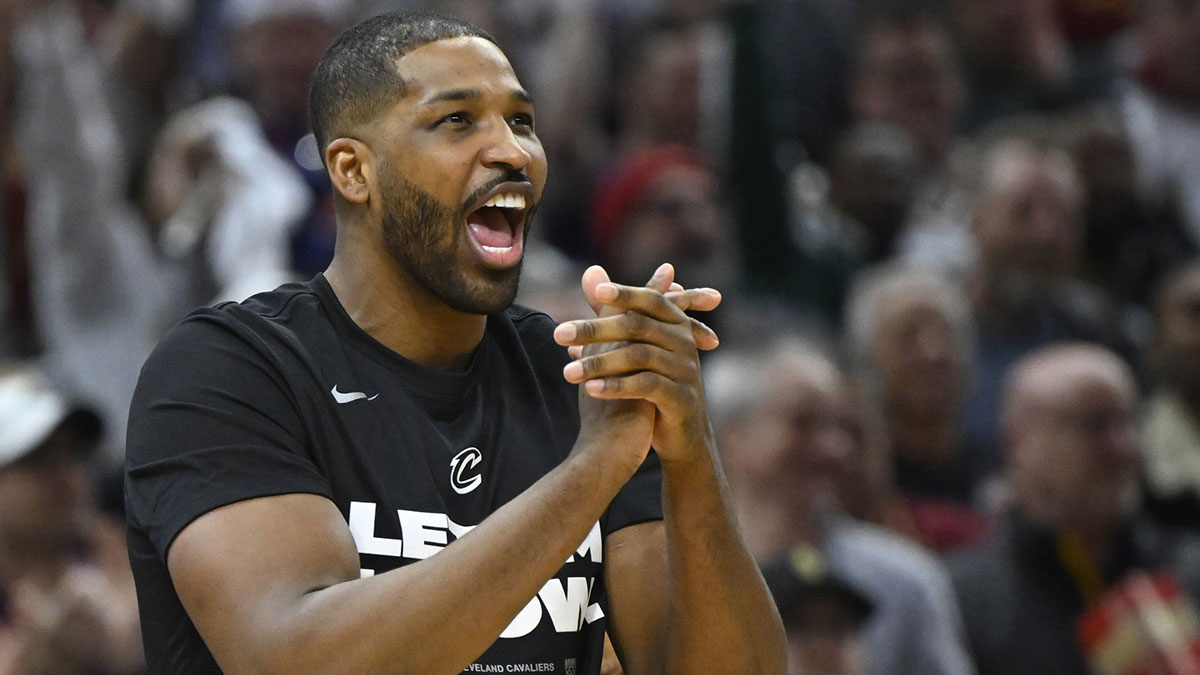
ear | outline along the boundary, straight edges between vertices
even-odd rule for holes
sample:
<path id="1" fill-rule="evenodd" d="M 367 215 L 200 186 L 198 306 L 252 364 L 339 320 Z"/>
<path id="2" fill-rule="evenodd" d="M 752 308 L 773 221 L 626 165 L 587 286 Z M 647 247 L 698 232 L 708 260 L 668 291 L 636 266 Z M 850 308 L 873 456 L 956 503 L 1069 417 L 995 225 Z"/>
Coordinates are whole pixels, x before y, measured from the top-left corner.
<path id="1" fill-rule="evenodd" d="M 373 155 L 366 144 L 356 139 L 343 137 L 334 140 L 326 147 L 325 156 L 327 171 L 335 190 L 347 201 L 356 204 L 363 204 L 367 202 L 375 183 Z"/>

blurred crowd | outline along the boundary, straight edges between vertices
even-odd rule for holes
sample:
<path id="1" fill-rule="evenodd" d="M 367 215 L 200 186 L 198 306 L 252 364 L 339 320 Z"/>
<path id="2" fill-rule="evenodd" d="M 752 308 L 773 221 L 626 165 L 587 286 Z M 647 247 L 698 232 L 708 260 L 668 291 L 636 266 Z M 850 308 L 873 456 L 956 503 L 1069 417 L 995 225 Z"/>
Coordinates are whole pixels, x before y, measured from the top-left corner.
<path id="1" fill-rule="evenodd" d="M 164 331 L 195 306 L 244 296 L 320 272 L 332 255 L 334 221 L 329 184 L 306 118 L 307 79 L 327 44 L 348 24 L 381 10 L 427 8 L 458 14 L 491 31 L 537 102 L 536 130 L 547 150 L 552 176 L 534 227 L 519 300 L 564 321 L 587 313 L 577 282 L 582 268 L 601 262 L 619 283 L 643 283 L 662 260 L 674 263 L 680 283 L 720 288 L 725 302 L 708 317 L 723 344 L 705 363 L 708 400 L 739 519 L 789 627 L 792 673 L 856 675 L 1200 673 L 1200 212 L 1200 0 L 0 0 L 0 358 L 0 603 L 0 673 L 138 673 L 136 621 L 120 549 L 120 472 L 126 411 L 141 362 Z"/>

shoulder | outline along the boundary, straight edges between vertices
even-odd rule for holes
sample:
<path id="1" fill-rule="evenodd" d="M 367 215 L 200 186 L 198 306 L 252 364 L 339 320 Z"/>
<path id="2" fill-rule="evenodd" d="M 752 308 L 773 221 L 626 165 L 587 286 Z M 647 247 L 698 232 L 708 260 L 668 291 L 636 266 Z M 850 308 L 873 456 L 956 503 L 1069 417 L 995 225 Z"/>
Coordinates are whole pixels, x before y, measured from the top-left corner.
<path id="1" fill-rule="evenodd" d="M 900 535 L 876 525 L 848 520 L 842 520 L 833 528 L 831 540 L 848 554 L 885 572 L 890 572 L 902 577 L 916 578 L 939 577 L 944 575 L 944 569 L 939 559 L 916 543 Z"/>
<path id="2" fill-rule="evenodd" d="M 496 326 L 497 337 L 502 341 L 511 341 L 520 345 L 520 349 L 529 355 L 530 359 L 536 362 L 548 362 L 565 365 L 569 357 L 565 348 L 555 342 L 553 335 L 557 322 L 544 312 L 519 305 L 512 305 L 505 311 L 491 317 Z"/>
<path id="3" fill-rule="evenodd" d="M 289 283 L 271 291 L 254 295 L 239 303 L 227 302 L 194 310 L 168 331 L 153 351 L 146 365 L 151 367 L 180 355 L 192 357 L 199 353 L 228 349 L 228 345 L 235 343 L 250 345 L 270 340 L 273 335 L 277 340 L 312 323 L 306 319 L 320 312 L 320 301 L 308 283 Z"/>
<path id="4" fill-rule="evenodd" d="M 981 604 L 988 598 L 1008 598 L 1014 589 L 1015 561 L 1011 554 L 1008 534 L 1005 529 L 999 529 L 981 540 L 950 554 L 946 559 L 946 566 L 956 594 L 962 599 L 974 604 Z"/>
<path id="5" fill-rule="evenodd" d="M 861 579 L 863 584 L 875 588 L 880 593 L 895 597 L 902 597 L 925 604 L 942 605 L 951 601 L 952 595 L 949 576 L 941 560 L 912 541 L 876 525 L 844 520 L 838 523 L 830 532 L 829 544 L 832 558 L 840 558 L 848 568 L 848 572 Z"/>
<path id="6" fill-rule="evenodd" d="M 225 303 L 195 310 L 168 331 L 146 360 L 140 373 L 131 405 L 130 426 L 132 432 L 149 412 L 166 413 L 184 404 L 207 405 L 224 401 L 234 403 L 250 398 L 267 401 L 275 391 L 282 392 L 283 374 L 301 369 L 307 353 L 305 333 L 311 333 L 312 315 L 318 311 L 319 302 L 306 284 L 288 284 L 273 291 L 253 296 L 240 303 Z"/>

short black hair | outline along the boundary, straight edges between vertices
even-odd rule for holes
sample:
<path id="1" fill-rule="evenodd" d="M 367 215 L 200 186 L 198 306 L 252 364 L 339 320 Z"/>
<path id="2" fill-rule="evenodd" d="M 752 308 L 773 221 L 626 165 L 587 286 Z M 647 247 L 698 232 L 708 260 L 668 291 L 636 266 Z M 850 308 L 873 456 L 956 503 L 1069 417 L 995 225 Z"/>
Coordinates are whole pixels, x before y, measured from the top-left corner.
<path id="1" fill-rule="evenodd" d="M 325 147 L 332 132 L 340 131 L 342 125 L 366 122 L 405 96 L 405 82 L 395 66 L 396 60 L 416 48 L 435 41 L 458 37 L 479 37 L 496 44 L 495 39 L 481 28 L 457 17 L 431 12 L 392 12 L 371 17 L 347 29 L 328 48 L 314 71 L 309 90 L 309 118 L 323 162 Z"/>

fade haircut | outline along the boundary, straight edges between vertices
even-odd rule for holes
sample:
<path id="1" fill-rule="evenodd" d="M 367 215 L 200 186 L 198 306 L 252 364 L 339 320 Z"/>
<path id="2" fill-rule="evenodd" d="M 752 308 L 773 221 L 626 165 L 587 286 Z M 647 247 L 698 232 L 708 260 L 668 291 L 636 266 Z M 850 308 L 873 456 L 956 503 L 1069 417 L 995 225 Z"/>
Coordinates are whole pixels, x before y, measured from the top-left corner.
<path id="1" fill-rule="evenodd" d="M 314 71 L 309 90 L 309 117 L 322 159 L 331 133 L 340 134 L 349 126 L 368 121 L 406 96 L 406 84 L 395 62 L 413 49 L 438 40 L 460 37 L 479 37 L 495 44 L 495 39 L 483 29 L 459 18 L 427 11 L 386 13 L 365 20 L 344 31 L 328 48 Z"/>

